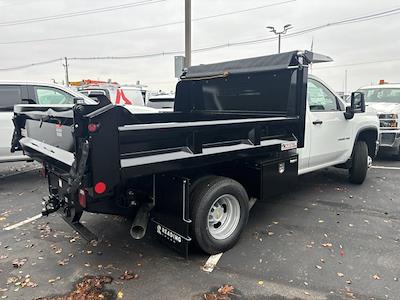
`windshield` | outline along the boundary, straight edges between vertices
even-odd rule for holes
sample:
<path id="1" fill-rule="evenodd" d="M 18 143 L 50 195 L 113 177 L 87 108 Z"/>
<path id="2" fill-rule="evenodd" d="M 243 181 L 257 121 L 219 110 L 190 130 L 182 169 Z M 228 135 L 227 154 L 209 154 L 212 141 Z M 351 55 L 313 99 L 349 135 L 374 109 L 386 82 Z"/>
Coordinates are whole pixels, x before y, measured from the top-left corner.
<path id="1" fill-rule="evenodd" d="M 366 102 L 381 102 L 396 103 L 400 103 L 400 88 L 369 88 L 364 89 L 361 89 L 358 91 L 364 93 Z"/>

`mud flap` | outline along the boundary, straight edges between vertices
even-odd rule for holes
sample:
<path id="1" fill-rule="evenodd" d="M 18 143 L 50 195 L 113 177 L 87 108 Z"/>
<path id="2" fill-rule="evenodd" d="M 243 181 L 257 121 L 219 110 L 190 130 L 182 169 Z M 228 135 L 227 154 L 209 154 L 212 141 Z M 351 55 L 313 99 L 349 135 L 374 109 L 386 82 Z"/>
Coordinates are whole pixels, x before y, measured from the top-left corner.
<path id="1" fill-rule="evenodd" d="M 151 228 L 156 234 L 160 241 L 167 245 L 188 259 L 189 247 L 191 240 L 190 236 L 189 236 L 191 220 L 189 218 L 189 179 L 167 175 L 154 175 L 153 180 L 153 190 L 155 206 L 151 214 Z"/>

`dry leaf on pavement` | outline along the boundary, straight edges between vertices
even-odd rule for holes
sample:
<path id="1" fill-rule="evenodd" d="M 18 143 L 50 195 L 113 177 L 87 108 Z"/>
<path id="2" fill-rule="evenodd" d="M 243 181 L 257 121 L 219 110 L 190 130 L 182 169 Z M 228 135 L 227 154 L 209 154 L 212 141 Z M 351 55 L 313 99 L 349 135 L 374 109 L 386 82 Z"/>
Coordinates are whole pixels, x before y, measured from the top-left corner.
<path id="1" fill-rule="evenodd" d="M 23 258 L 21 259 L 14 259 L 12 262 L 12 264 L 14 268 L 18 268 L 22 266 L 27 262 L 27 258 Z"/>
<path id="2" fill-rule="evenodd" d="M 136 279 L 139 277 L 137 273 L 136 275 L 133 271 L 130 271 L 126 270 L 120 277 L 119 275 L 119 279 L 123 280 L 127 280 Z"/>

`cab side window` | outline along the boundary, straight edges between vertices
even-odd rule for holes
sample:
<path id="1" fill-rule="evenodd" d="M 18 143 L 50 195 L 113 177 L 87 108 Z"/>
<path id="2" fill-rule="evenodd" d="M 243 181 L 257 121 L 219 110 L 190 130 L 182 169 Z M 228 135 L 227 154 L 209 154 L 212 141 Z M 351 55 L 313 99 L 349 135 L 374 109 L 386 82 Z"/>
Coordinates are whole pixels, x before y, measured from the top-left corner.
<path id="1" fill-rule="evenodd" d="M 334 94 L 333 94 L 323 85 L 321 83 L 314 80 L 309 80 L 307 88 L 307 98 L 310 109 L 310 111 L 317 111 L 321 112 L 326 111 L 336 111 L 340 110 L 337 100 Z"/>
<path id="2" fill-rule="evenodd" d="M 8 86 L 0 86 L 0 111 L 13 111 L 13 109 L 14 105 L 21 104 L 22 93 L 21 88 L 20 86 L 14 86 L 10 85 Z"/>
<path id="3" fill-rule="evenodd" d="M 53 104 L 74 104 L 74 96 L 71 95 L 63 91 L 50 87 L 36 87 L 34 88 L 36 97 L 38 104 L 46 104 L 44 105 Z"/>

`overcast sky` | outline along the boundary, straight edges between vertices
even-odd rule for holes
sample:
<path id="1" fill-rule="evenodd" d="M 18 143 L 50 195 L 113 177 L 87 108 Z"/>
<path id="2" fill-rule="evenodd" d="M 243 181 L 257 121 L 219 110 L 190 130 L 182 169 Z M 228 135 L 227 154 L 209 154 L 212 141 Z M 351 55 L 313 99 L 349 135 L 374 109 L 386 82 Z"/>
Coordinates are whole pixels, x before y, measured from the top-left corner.
<path id="1" fill-rule="evenodd" d="M 0 69 L 44 61 L 60 57 L 84 57 L 137 55 L 184 50 L 184 23 L 156 28 L 82 38 L 15 44 L 4 44 L 10 42 L 97 33 L 163 24 L 184 20 L 184 0 L 166 0 L 146 5 L 87 15 L 11 26 L 3 26 L 7 22 L 100 8 L 135 2 L 140 0 L 95 1 L 83 0 L 0 0 Z M 196 49 L 217 45 L 259 39 L 274 36 L 264 27 L 270 25 L 280 27 L 290 22 L 294 27 L 292 32 L 349 18 L 400 8 L 399 0 L 270 0 L 192 0 L 192 15 L 193 19 L 263 6 L 274 3 L 287 2 L 283 4 L 192 22 L 192 48 Z M 391 82 L 400 82 L 400 12 L 387 17 L 345 25 L 333 26 L 302 35 L 282 39 L 282 52 L 297 49 L 309 49 L 314 39 L 314 51 L 331 56 L 335 62 L 313 67 L 313 73 L 323 79 L 337 91 L 343 91 L 345 72 L 347 68 L 349 90 L 384 79 Z M 172 90 L 175 84 L 173 55 L 126 60 L 108 60 L 70 61 L 70 81 L 76 81 L 88 78 L 106 80 L 110 78 L 121 83 L 133 83 L 138 80 L 154 89 Z M 277 40 L 252 44 L 227 47 L 193 54 L 192 64 L 206 63 L 271 54 L 277 52 Z M 65 76 L 61 61 L 49 64 L 12 71 L 0 71 L 0 80 L 62 81 Z M 358 63 L 382 61 L 386 62 L 363 64 Z"/>

